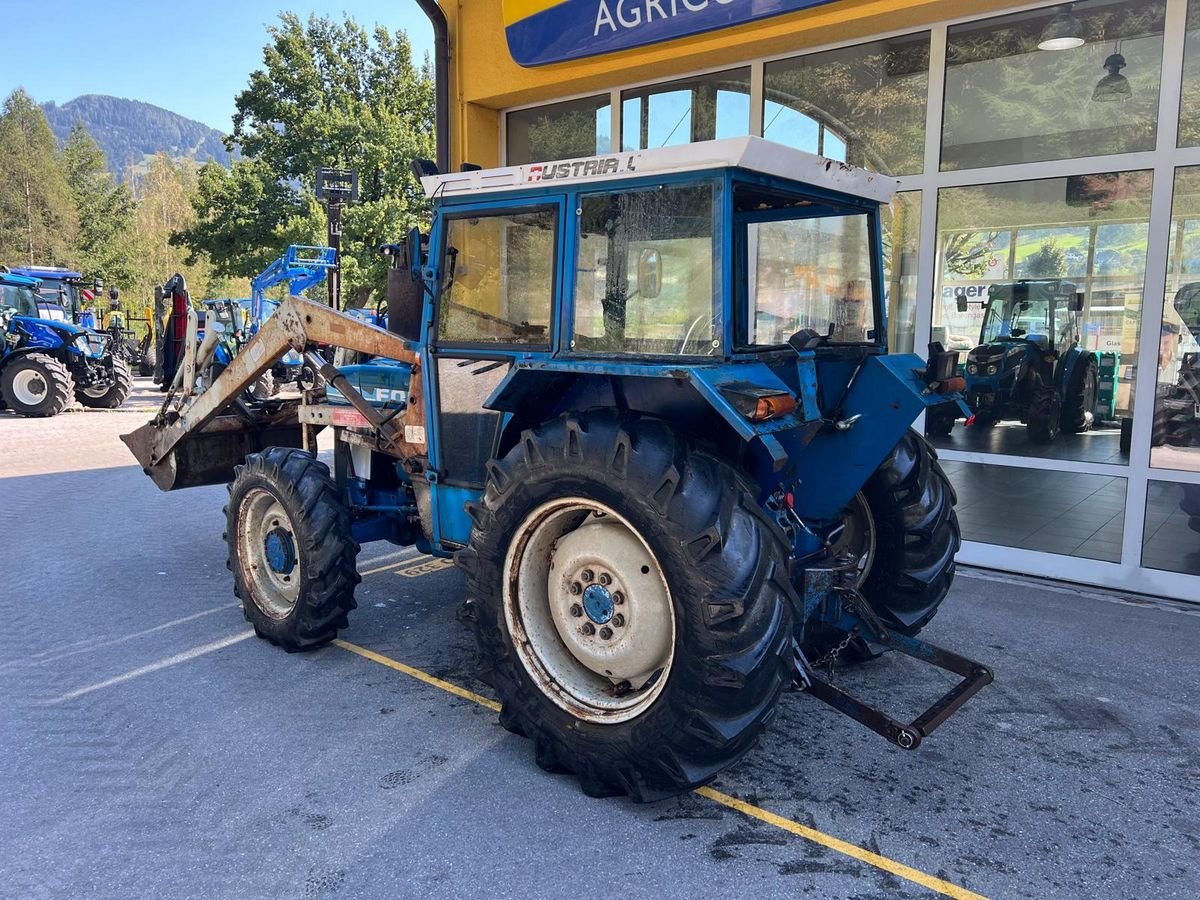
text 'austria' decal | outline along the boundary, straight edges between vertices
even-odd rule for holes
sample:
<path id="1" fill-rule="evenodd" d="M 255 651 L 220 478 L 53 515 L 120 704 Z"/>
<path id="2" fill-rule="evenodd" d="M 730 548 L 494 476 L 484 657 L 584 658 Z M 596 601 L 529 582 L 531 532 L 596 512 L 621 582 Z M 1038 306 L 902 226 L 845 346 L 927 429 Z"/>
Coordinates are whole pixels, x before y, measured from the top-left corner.
<path id="1" fill-rule="evenodd" d="M 503 0 L 503 13 L 508 45 L 513 59 L 521 66 L 536 66 L 618 51 L 751 22 L 773 16 L 826 4 L 834 0 Z"/>
<path id="2" fill-rule="evenodd" d="M 536 164 L 525 167 L 525 182 L 542 182 L 556 180 L 573 179 L 631 173 L 636 171 L 636 154 L 624 154 L 617 156 L 601 157 L 577 160 L 562 163 Z"/>

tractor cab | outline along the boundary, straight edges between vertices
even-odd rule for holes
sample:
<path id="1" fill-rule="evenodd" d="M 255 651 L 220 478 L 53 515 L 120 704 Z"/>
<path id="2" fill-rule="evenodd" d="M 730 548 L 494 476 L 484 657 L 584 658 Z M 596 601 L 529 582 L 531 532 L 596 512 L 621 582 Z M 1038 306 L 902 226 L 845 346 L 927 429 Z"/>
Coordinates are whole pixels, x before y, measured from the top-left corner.
<path id="1" fill-rule="evenodd" d="M 94 313 L 85 308 L 99 291 L 102 285 L 99 281 L 85 282 L 82 274 L 57 267 L 41 266 L 12 268 L 13 273 L 38 280 L 37 297 L 41 317 L 58 321 L 64 321 L 94 330 L 96 326 Z"/>

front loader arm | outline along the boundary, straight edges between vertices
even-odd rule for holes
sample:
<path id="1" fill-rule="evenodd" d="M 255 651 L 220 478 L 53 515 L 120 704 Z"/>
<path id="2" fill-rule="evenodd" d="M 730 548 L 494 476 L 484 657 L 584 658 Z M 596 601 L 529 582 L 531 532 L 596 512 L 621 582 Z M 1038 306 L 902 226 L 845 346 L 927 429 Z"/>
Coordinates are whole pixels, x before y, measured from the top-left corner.
<path id="1" fill-rule="evenodd" d="M 285 299 L 213 383 L 200 395 L 184 399 L 178 409 L 164 409 L 153 421 L 122 438 L 147 473 L 164 490 L 212 481 L 207 479 L 179 482 L 175 452 L 180 445 L 203 432 L 213 445 L 208 455 L 223 458 L 241 451 L 235 444 L 242 433 L 254 427 L 279 429 L 295 422 L 295 407 L 262 416 L 262 421 L 238 429 L 236 420 L 209 427 L 215 418 L 230 406 L 290 348 L 302 353 L 308 345 L 320 343 L 404 362 L 413 367 L 411 399 L 404 422 L 409 426 L 424 426 L 424 410 L 419 401 L 419 356 L 406 341 L 391 333 L 324 306 L 296 297 Z M 403 441 L 395 440 L 397 455 L 404 457 L 424 452 L 424 443 L 408 445 Z M 186 352 L 195 354 L 195 347 L 187 347 Z"/>

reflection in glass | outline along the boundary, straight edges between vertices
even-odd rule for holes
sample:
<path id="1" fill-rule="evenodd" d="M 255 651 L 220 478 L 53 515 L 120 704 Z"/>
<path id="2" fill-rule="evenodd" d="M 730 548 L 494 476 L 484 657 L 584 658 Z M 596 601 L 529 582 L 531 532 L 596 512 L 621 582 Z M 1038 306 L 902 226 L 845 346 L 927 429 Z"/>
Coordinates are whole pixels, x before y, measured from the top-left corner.
<path id="1" fill-rule="evenodd" d="M 887 311 L 888 346 L 891 352 L 898 353 L 914 352 L 916 301 L 916 285 L 920 238 L 922 191 L 897 193 L 890 205 L 882 209 L 885 302 Z"/>
<path id="2" fill-rule="evenodd" d="M 1151 568 L 1196 575 L 1200 575 L 1200 485 L 1150 481 L 1147 490 L 1141 565 Z"/>
<path id="3" fill-rule="evenodd" d="M 715 300 L 713 270 L 721 265 L 720 255 L 714 248 L 714 220 L 720 190 L 715 182 L 655 189 L 587 194 L 581 199 L 580 235 L 576 264 L 575 313 L 573 347 L 581 351 L 676 354 L 709 354 L 716 350 L 723 323 Z"/>
<path id="4" fill-rule="evenodd" d="M 1159 467 L 1200 471 L 1200 310 L 1200 167 L 1179 168 L 1175 176 L 1171 238 L 1163 319 L 1160 333 L 1155 410 L 1152 435 L 1151 464 Z"/>
<path id="5" fill-rule="evenodd" d="M 622 149 L 633 150 L 677 146 L 700 141 L 749 135 L 750 116 L 750 68 L 741 68 L 622 92 Z"/>
<path id="6" fill-rule="evenodd" d="M 929 62 L 929 33 L 922 33 L 766 63 L 764 73 L 764 137 L 810 152 L 896 176 L 922 172 Z"/>
<path id="7" fill-rule="evenodd" d="M 1108 476 L 1081 474 L 943 460 L 942 464 L 958 495 L 957 512 L 964 540 L 1114 562 L 1120 562 L 1126 488 L 1125 479 Z"/>
<path id="8" fill-rule="evenodd" d="M 1154 149 L 1162 55 L 1165 0 L 1125 0 L 1118 2 L 1075 4 L 1070 12 L 1081 25 L 1085 44 L 1068 50 L 1037 49 L 1046 25 L 1056 16 L 1053 6 L 949 28 L 943 132 L 942 170 L 950 170 Z"/>
<path id="9" fill-rule="evenodd" d="M 609 94 L 510 112 L 506 118 L 506 165 L 515 165 L 591 156 L 610 152 L 611 116 Z"/>
<path id="10" fill-rule="evenodd" d="M 1185 43 L 1178 136 L 1178 146 L 1183 147 L 1200 145 L 1200 0 L 1188 0 L 1187 27 L 1185 34 Z"/>
<path id="11" fill-rule="evenodd" d="M 960 371 L 967 381 L 967 402 L 974 416 L 965 423 L 945 413 L 927 416 L 927 432 L 943 446 L 960 449 L 1119 463 L 1127 462 L 1128 445 L 1121 446 L 1121 422 L 1132 418 L 1133 389 L 1145 269 L 1151 184 L 1149 172 L 1124 172 L 946 189 L 939 193 L 939 282 L 935 295 L 932 339 L 960 353 Z"/>
<path id="12" fill-rule="evenodd" d="M 750 343 L 757 345 L 783 344 L 795 332 L 808 328 L 828 337 L 831 343 L 861 343 L 873 339 L 875 326 L 868 220 L 863 214 L 750 223 L 747 227 L 747 243 L 751 264 L 748 291 L 751 306 Z"/>

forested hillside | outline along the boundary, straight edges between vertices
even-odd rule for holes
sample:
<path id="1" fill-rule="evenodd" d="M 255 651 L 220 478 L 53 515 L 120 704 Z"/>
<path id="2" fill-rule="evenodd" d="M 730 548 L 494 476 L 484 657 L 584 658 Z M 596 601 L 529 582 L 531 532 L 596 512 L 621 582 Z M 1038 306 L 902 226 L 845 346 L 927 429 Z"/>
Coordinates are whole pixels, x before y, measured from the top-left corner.
<path id="1" fill-rule="evenodd" d="M 155 154 L 162 153 L 175 160 L 192 159 L 201 164 L 213 160 L 225 166 L 230 165 L 230 155 L 224 146 L 220 132 L 204 124 L 184 117 L 148 103 L 101 95 L 83 95 L 59 106 L 52 102 L 43 105 L 43 109 L 53 132 L 60 142 L 65 142 L 75 124 L 80 122 L 103 150 L 110 170 L 119 180 L 125 178 L 130 168 L 136 173 L 144 173 Z"/>

